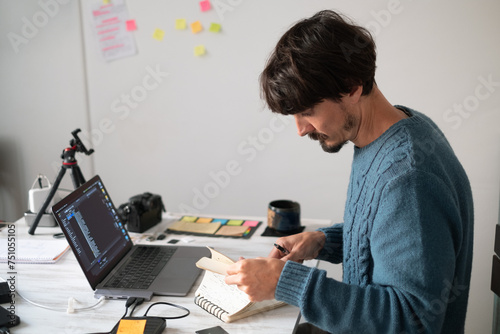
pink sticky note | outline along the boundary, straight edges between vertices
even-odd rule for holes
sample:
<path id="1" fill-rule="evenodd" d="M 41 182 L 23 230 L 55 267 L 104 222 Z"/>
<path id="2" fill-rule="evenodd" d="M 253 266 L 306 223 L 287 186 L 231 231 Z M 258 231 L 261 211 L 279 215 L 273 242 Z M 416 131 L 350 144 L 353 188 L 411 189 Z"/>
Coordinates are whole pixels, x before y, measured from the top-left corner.
<path id="1" fill-rule="evenodd" d="M 126 30 L 129 31 L 133 31 L 137 29 L 135 20 L 127 20 L 126 23 Z"/>
<path id="2" fill-rule="evenodd" d="M 202 13 L 203 12 L 210 10 L 211 6 L 210 5 L 210 1 L 208 0 L 204 0 L 199 2 Z"/>
<path id="3" fill-rule="evenodd" d="M 243 225 L 243 226 L 247 226 L 254 227 L 258 225 L 259 223 L 259 221 L 250 221 L 248 220 L 244 222 Z"/>

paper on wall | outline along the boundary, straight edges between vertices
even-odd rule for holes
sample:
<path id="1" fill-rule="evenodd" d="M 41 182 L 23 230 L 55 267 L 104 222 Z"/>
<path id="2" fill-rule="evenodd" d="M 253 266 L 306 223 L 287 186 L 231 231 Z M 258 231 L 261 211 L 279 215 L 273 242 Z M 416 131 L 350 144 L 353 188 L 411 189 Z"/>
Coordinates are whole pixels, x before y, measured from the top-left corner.
<path id="1" fill-rule="evenodd" d="M 100 52 L 105 60 L 109 61 L 134 55 L 136 54 L 136 47 L 132 31 L 128 31 L 126 22 L 129 20 L 126 6 L 123 0 L 113 0 L 106 3 L 101 0 L 96 0 L 91 2 L 91 24 L 93 28 L 96 41 Z"/>

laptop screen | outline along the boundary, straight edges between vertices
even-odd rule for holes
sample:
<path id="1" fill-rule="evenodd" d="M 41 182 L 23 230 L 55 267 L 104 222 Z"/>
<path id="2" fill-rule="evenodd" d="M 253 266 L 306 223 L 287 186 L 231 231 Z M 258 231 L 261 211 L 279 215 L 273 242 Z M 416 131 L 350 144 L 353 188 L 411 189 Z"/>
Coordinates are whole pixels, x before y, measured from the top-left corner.
<path id="1" fill-rule="evenodd" d="M 93 289 L 115 266 L 132 246 L 132 241 L 119 217 L 118 213 L 109 196 L 99 176 L 95 176 L 68 196 L 52 207 L 52 211 L 75 254 Z"/>

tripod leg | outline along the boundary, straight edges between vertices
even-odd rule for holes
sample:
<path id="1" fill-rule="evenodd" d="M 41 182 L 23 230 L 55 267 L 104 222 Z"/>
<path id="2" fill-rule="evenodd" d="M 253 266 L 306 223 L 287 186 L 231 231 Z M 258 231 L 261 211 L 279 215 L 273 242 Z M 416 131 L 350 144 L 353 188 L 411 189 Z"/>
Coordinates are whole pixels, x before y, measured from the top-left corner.
<path id="1" fill-rule="evenodd" d="M 72 170 L 72 179 L 75 190 L 76 189 L 80 186 L 84 184 L 86 182 L 81 170 L 78 165 L 73 165 L 71 166 Z"/>
<path id="2" fill-rule="evenodd" d="M 45 212 L 55 193 L 66 171 L 66 167 L 62 166 L 55 181 L 51 190 L 42 206 L 37 214 L 33 223 L 28 232 L 31 235 L 33 235 L 42 216 Z"/>

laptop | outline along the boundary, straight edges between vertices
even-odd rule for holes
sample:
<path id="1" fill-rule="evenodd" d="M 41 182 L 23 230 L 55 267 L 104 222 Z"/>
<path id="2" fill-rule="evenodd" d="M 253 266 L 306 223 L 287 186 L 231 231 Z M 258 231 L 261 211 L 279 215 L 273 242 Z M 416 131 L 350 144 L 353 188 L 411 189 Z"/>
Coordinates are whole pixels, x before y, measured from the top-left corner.
<path id="1" fill-rule="evenodd" d="M 154 295 L 167 296 L 186 296 L 202 271 L 194 264 L 202 257 L 211 255 L 206 247 L 167 245 L 134 245 L 100 177 L 97 175 L 52 207 L 52 213 L 62 230 L 90 285 L 95 292 L 96 299 L 102 296 L 115 299 L 138 297 L 148 300 Z M 139 276 L 136 282 L 131 279 L 130 275 Z M 139 256 L 148 257 L 144 259 Z"/>

